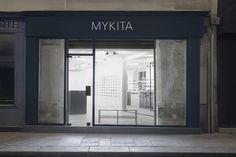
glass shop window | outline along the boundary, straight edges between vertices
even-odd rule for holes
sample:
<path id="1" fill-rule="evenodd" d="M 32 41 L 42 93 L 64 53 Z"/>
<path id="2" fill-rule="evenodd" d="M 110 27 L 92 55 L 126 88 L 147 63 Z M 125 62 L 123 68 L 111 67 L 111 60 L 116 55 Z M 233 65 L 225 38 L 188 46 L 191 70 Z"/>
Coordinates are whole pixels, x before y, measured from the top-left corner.
<path id="1" fill-rule="evenodd" d="M 186 65 L 187 47 L 186 40 L 162 40 L 98 40 L 95 44 L 95 124 L 102 125 L 145 125 L 154 126 L 158 125 L 173 126 L 186 126 L 186 77 L 187 69 Z"/>
<path id="2" fill-rule="evenodd" d="M 102 125 L 148 125 L 155 126 L 154 91 L 154 65 L 153 67 L 154 60 L 155 44 L 154 40 L 98 40 L 95 45 L 95 94 L 95 124 Z"/>
<path id="3" fill-rule="evenodd" d="M 14 103 L 14 68 L 15 60 L 14 62 L 15 48 L 15 44 L 16 38 L 15 40 L 15 35 L 5 34 L 1 34 L 0 37 L 0 80 L 0 105 L 13 105 Z"/>

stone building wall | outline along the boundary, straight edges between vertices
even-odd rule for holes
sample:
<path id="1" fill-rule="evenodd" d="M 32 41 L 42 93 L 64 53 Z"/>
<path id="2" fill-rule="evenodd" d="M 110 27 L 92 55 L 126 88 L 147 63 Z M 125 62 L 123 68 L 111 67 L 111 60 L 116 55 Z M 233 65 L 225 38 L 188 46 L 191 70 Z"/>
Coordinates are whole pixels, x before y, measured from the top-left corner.
<path id="1" fill-rule="evenodd" d="M 118 0 L 63 0 L 0 0 L 0 11 L 24 11 L 29 10 L 27 11 L 46 10 L 87 10 L 91 11 L 94 10 L 125 11 L 165 11 L 179 11 L 183 10 L 200 11 L 209 11 L 211 8 L 211 0 Z"/>

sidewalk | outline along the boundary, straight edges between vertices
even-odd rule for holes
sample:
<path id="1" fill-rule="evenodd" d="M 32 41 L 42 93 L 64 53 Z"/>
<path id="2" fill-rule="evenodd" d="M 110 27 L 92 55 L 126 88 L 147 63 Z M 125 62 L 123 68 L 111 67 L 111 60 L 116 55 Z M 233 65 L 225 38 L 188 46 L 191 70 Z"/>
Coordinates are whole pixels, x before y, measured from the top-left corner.
<path id="1" fill-rule="evenodd" d="M 190 135 L 167 135 L 129 134 L 92 134 L 70 133 L 18 133 L 14 132 L 10 133 L 4 132 L 0 132 L 0 156 L 66 156 L 113 156 L 192 156 L 232 156 L 236 156 L 236 134 L 212 134 Z"/>

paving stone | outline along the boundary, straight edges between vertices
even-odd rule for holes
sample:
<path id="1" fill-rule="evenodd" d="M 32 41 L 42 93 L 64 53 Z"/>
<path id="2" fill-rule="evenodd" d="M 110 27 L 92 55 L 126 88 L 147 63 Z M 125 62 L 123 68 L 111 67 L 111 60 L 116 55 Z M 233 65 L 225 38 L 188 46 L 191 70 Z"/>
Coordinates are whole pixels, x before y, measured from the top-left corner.
<path id="1" fill-rule="evenodd" d="M 109 139 L 100 139 L 99 142 L 99 146 L 111 146 L 111 140 Z"/>
<path id="2" fill-rule="evenodd" d="M 54 140 L 48 139 L 44 139 L 40 141 L 41 146 L 57 146 L 59 144 L 60 140 Z"/>
<path id="3" fill-rule="evenodd" d="M 122 139 L 115 138 L 117 139 L 112 139 L 111 141 L 111 145 L 114 146 L 135 146 L 134 139 L 130 139 L 129 137 L 129 139 L 125 139 L 121 138 Z"/>
<path id="4" fill-rule="evenodd" d="M 42 144 L 36 145 L 38 142 L 37 140 L 32 140 L 32 141 L 25 139 L 27 140 L 22 140 L 24 139 L 20 140 L 17 140 L 13 141 L 13 140 L 6 142 L 3 144 L 10 146 L 26 146 L 24 147 L 29 146 L 39 146 Z"/>
<path id="5" fill-rule="evenodd" d="M 69 138 L 65 138 L 61 139 L 59 143 L 58 142 L 58 146 L 80 146 L 82 139 L 83 138 L 78 137 L 80 138 L 76 137 L 67 137 Z"/>
<path id="6" fill-rule="evenodd" d="M 99 146 L 99 143 L 97 142 L 92 143 L 94 142 L 84 142 L 80 144 L 82 145 L 80 146 L 89 146 L 87 147 L 92 146 Z"/>
<path id="7" fill-rule="evenodd" d="M 97 139 L 99 138 L 88 137 L 84 137 L 82 140 L 82 142 L 92 142 L 92 143 L 100 141 Z"/>
<path id="8" fill-rule="evenodd" d="M 28 153 L 35 152 L 33 153 L 41 152 L 46 154 L 48 152 L 52 153 L 54 152 L 63 153 L 67 152 L 71 153 L 88 152 L 109 152 L 115 154 L 114 152 L 120 152 L 122 155 L 122 152 L 139 152 L 167 153 L 165 152 L 173 153 L 177 152 L 182 153 L 218 153 L 220 154 L 225 153 L 229 153 L 236 154 L 236 135 L 220 134 L 212 134 L 190 135 L 151 135 L 141 134 L 143 135 L 134 134 L 128 135 L 130 134 L 86 134 L 72 133 L 74 134 L 66 133 L 57 134 L 51 133 L 0 133 L 0 138 L 2 137 L 4 139 L 0 139 L 0 154 L 8 152 L 10 153 L 19 152 Z M 59 154 L 61 156 L 63 155 Z"/>
<path id="9" fill-rule="evenodd" d="M 231 148 L 213 147 L 180 147 L 182 146 L 176 147 L 169 146 L 167 147 L 130 147 L 130 152 L 151 152 L 168 153 L 236 153 L 236 151 Z"/>
<path id="10" fill-rule="evenodd" d="M 129 148 L 127 147 L 90 147 L 89 152 L 129 152 Z"/>
<path id="11" fill-rule="evenodd" d="M 39 152 L 87 152 L 89 151 L 89 147 L 41 147 L 39 150 Z"/>
<path id="12" fill-rule="evenodd" d="M 129 139 L 123 138 L 112 138 L 111 142 L 114 143 L 120 143 L 127 144 L 134 143 L 134 139 L 128 138 Z"/>
<path id="13" fill-rule="evenodd" d="M 162 142 L 151 142 L 152 146 L 195 146 L 197 145 L 191 142 L 176 141 L 169 142 L 165 142 L 161 141 Z"/>
<path id="14" fill-rule="evenodd" d="M 6 146 L 8 147 L 4 147 L 0 148 L 0 152 L 39 152 L 37 151 L 41 148 L 39 147 L 35 147 L 31 146 L 33 147 L 30 147 L 26 146 L 28 147 L 22 146 Z"/>
<path id="15" fill-rule="evenodd" d="M 159 147 L 129 147 L 131 153 L 132 152 L 159 152 L 157 151 L 161 148 Z"/>
<path id="16" fill-rule="evenodd" d="M 145 139 L 135 139 L 135 146 L 152 146 L 152 144 L 149 140 Z"/>
<path id="17" fill-rule="evenodd" d="M 112 143 L 111 145 L 116 147 L 119 146 L 135 146 L 135 143 Z"/>

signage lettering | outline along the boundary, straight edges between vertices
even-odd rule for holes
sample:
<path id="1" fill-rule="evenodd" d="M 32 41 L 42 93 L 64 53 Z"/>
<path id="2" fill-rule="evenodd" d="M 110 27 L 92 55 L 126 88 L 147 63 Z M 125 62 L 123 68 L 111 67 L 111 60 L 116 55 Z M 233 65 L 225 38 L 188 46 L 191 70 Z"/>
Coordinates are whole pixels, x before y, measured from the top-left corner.
<path id="1" fill-rule="evenodd" d="M 4 29 L 5 27 L 5 29 L 10 28 L 18 28 L 19 26 L 18 22 L 14 21 L 1 20 L 0 23 L 0 29 Z"/>
<path id="2" fill-rule="evenodd" d="M 131 22 L 129 21 L 100 21 L 96 22 L 92 21 L 91 26 L 91 30 L 94 31 L 133 31 L 133 27 Z"/>

